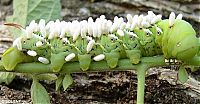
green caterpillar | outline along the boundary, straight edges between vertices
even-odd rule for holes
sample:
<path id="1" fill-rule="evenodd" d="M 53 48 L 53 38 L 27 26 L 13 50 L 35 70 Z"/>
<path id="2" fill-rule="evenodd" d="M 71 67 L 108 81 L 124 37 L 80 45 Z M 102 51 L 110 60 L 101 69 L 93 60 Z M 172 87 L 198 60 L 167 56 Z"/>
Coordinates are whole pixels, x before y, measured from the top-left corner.
<path id="1" fill-rule="evenodd" d="M 140 57 L 161 55 L 163 54 L 166 59 L 176 59 L 184 62 L 192 58 L 199 53 L 200 48 L 199 40 L 196 36 L 196 33 L 190 24 L 182 19 L 182 15 L 178 15 L 175 19 L 175 14 L 172 12 L 169 17 L 169 19 L 162 20 L 160 15 L 156 15 L 152 12 L 150 10 L 146 16 L 142 15 L 138 16 L 139 15 L 132 16 L 128 14 L 126 23 L 122 18 L 115 17 L 113 23 L 111 20 L 107 20 L 103 15 L 96 19 L 95 21 L 91 18 L 87 19 L 89 20 L 67 22 L 58 20 L 54 22 L 52 21 L 48 22 L 45 26 L 44 20 L 41 20 L 38 24 L 33 21 L 24 29 L 20 28 L 24 35 L 18 38 L 13 42 L 13 46 L 4 53 L 2 59 L 5 69 L 10 71 L 14 70 L 15 66 L 20 63 L 29 62 L 41 62 L 45 64 L 50 65 L 51 70 L 54 72 L 59 72 L 64 64 L 68 62 L 78 61 L 80 64 L 80 68 L 84 71 L 88 70 L 92 61 L 98 61 L 105 60 L 110 68 L 114 68 L 117 67 L 119 59 L 129 58 L 132 64 L 136 64 L 140 63 Z"/>

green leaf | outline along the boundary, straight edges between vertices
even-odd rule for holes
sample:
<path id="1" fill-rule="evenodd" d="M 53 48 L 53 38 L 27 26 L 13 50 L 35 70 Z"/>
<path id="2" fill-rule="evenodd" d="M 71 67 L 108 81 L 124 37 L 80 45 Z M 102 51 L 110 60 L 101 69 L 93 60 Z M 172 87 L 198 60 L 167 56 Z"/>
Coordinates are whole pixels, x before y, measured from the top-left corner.
<path id="1" fill-rule="evenodd" d="M 57 79 L 57 76 L 54 74 L 39 74 L 38 76 L 37 74 L 37 79 L 42 80 L 46 80 L 53 81 Z"/>
<path id="2" fill-rule="evenodd" d="M 50 98 L 47 91 L 46 90 L 38 81 L 36 78 L 33 78 L 33 82 L 31 88 L 31 96 L 33 104 L 50 104 Z"/>
<path id="3" fill-rule="evenodd" d="M 61 14 L 60 16 L 61 8 L 60 0 L 14 0 L 13 2 L 13 6 L 14 12 L 12 17 L 7 18 L 7 22 L 10 22 L 19 24 L 24 27 L 25 26 L 31 22 L 32 20 L 36 20 L 37 22 L 41 19 L 45 19 L 47 21 L 59 19 L 61 19 Z M 15 37 L 18 37 L 20 33 L 19 29 L 14 29 L 13 32 Z"/>
<path id="4" fill-rule="evenodd" d="M 59 78 L 56 80 L 56 90 L 57 92 L 60 88 L 61 87 L 64 76 L 65 75 L 61 74 L 57 77 Z"/>
<path id="5" fill-rule="evenodd" d="M 181 83 L 185 83 L 188 79 L 188 74 L 185 68 L 186 67 L 180 66 L 178 73 L 178 78 Z"/>
<path id="6" fill-rule="evenodd" d="M 16 75 L 14 73 L 10 72 L 0 72 L 0 84 L 4 82 L 5 83 L 8 85 L 12 82 Z"/>
<path id="7" fill-rule="evenodd" d="M 73 80 L 70 74 L 66 74 L 63 80 L 63 84 L 64 92 L 73 82 Z"/>

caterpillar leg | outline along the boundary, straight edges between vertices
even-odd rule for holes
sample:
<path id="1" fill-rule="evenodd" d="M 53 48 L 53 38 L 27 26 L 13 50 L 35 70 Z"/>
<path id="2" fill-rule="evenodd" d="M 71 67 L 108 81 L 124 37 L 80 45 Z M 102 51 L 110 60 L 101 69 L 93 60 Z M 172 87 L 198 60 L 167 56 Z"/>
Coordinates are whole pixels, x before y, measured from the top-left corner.
<path id="1" fill-rule="evenodd" d="M 115 68 L 117 66 L 119 58 L 120 58 L 120 53 L 115 51 L 112 51 L 108 53 L 104 53 L 106 58 L 107 63 L 110 68 Z"/>
<path id="2" fill-rule="evenodd" d="M 141 55 L 141 51 L 139 50 L 125 50 L 126 52 L 127 57 L 129 58 L 132 64 L 138 64 L 141 60 L 140 61 Z"/>
<path id="3" fill-rule="evenodd" d="M 90 54 L 86 54 L 82 55 L 78 54 L 78 58 L 80 66 L 80 68 L 84 71 L 88 70 L 90 66 L 92 59 L 91 60 L 91 55 Z"/>
<path id="4" fill-rule="evenodd" d="M 52 52 L 50 60 L 51 62 L 51 68 L 53 71 L 54 72 L 59 72 L 61 69 L 63 65 L 66 61 L 65 62 L 65 58 L 67 54 L 67 52 L 60 52 L 62 53 L 54 54 Z"/>

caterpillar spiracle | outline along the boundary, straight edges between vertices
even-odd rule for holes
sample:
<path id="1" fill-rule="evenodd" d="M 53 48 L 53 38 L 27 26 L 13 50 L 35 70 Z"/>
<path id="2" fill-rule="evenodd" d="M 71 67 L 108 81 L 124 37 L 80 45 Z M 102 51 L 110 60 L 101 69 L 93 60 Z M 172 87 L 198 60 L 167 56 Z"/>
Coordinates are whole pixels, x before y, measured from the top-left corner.
<path id="1" fill-rule="evenodd" d="M 196 32 L 188 22 L 182 20 L 182 14 L 178 14 L 177 18 L 173 12 L 169 15 L 169 19 L 162 20 L 162 15 L 155 15 L 152 11 L 148 11 L 147 15 L 135 15 L 133 16 L 129 14 L 127 16 L 127 22 L 121 17 L 114 16 L 114 21 L 109 20 L 103 15 L 96 19 L 91 18 L 91 17 L 86 20 L 79 21 L 75 20 L 70 22 L 55 20 L 57 21 L 49 21 L 46 25 L 45 20 L 41 19 L 37 24 L 34 19 L 26 28 L 20 28 L 23 34 L 13 42 L 13 46 L 4 53 L 2 58 L 3 64 L 6 70 L 12 71 L 18 63 L 31 62 L 40 62 L 44 64 L 49 64 L 54 72 L 60 71 L 64 63 L 78 61 L 82 70 L 88 70 L 92 61 L 98 61 L 105 60 L 110 68 L 114 68 L 118 66 L 118 59 L 129 58 L 132 64 L 136 64 L 140 63 L 140 58 L 147 56 L 163 55 L 167 59 L 171 59 L 171 58 L 183 61 L 190 59 L 198 54 L 200 44 L 199 40 L 196 36 Z"/>

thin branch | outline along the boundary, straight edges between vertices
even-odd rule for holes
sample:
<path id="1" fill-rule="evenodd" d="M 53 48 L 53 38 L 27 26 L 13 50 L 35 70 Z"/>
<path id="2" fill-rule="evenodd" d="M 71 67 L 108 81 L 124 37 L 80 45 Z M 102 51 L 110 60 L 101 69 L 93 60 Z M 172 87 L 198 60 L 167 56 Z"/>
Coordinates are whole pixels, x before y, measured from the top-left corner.
<path id="1" fill-rule="evenodd" d="M 110 69 L 106 62 L 107 61 L 93 62 L 92 62 L 88 71 L 112 71 L 116 70 L 120 71 L 127 70 L 134 70 L 138 68 L 139 67 L 144 64 L 148 64 L 149 67 L 160 66 L 162 66 L 166 65 L 164 61 L 164 57 L 162 56 L 156 56 L 154 57 L 145 57 L 141 58 L 141 63 L 136 65 L 134 65 L 128 60 L 130 59 L 120 59 L 116 68 L 112 69 Z M 24 63 L 17 65 L 14 71 L 14 72 L 25 73 L 53 73 L 53 71 L 51 69 L 50 65 L 46 65 L 41 63 L 35 62 L 31 62 L 33 63 Z M 79 63 L 80 62 L 68 62 L 63 65 L 62 70 L 58 73 L 64 73 L 83 72 L 80 68 Z M 3 66 L 1 60 L 0 63 L 0 71 L 6 71 Z"/>

